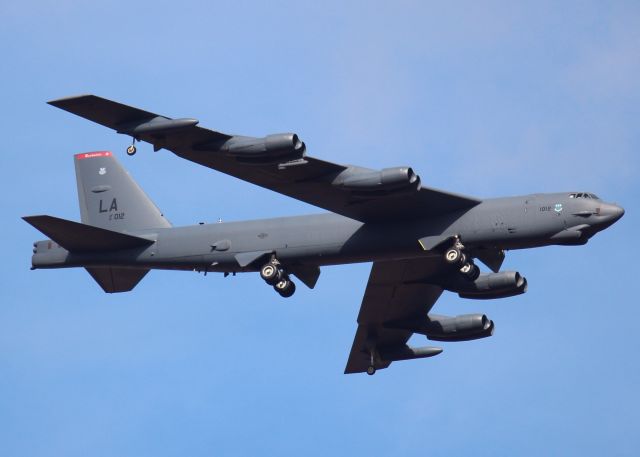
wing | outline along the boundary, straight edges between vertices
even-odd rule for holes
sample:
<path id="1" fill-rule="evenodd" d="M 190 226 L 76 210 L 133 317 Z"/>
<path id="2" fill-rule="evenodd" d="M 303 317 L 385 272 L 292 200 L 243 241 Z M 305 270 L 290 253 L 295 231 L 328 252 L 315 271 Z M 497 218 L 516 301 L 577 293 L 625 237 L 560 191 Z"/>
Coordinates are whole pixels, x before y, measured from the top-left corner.
<path id="1" fill-rule="evenodd" d="M 399 261 L 374 262 L 364 295 L 358 318 L 358 327 L 344 373 L 366 372 L 371 363 L 371 351 L 374 350 L 376 368 L 386 368 L 395 360 L 425 357 L 438 354 L 442 351 L 438 348 L 421 348 L 417 350 L 405 345 L 414 332 L 393 326 L 395 322 L 405 323 L 414 320 L 422 322 L 443 291 L 441 287 L 423 282 L 437 271 L 439 260 L 432 258 L 425 258 Z"/>
<path id="2" fill-rule="evenodd" d="M 481 200 L 421 186 L 419 179 L 409 167 L 399 167 L 382 170 L 374 170 L 331 163 L 305 155 L 305 145 L 293 134 L 270 135 L 264 139 L 230 135 L 198 127 L 195 119 L 173 119 L 91 95 L 83 95 L 50 101 L 52 105 L 153 145 L 155 150 L 165 148 L 183 158 L 260 186 L 342 215 L 365 222 L 430 217 L 475 206 Z"/>

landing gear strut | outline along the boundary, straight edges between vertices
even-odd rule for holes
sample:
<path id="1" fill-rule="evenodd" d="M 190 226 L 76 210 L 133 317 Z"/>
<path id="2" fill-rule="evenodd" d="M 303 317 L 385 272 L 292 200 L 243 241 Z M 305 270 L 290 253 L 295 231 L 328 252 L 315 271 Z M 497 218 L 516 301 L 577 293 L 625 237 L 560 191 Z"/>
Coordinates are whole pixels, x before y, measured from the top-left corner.
<path id="1" fill-rule="evenodd" d="M 280 295 L 285 298 L 291 297 L 295 292 L 296 288 L 294 283 L 283 269 L 281 265 L 275 257 L 261 268 L 260 273 L 261 278 L 269 285 L 273 286 L 274 290 Z"/>
<path id="2" fill-rule="evenodd" d="M 375 360 L 376 358 L 376 352 L 375 347 L 371 346 L 369 350 L 370 358 L 370 363 L 367 369 L 366 373 L 370 376 L 374 375 L 376 372 Z"/>

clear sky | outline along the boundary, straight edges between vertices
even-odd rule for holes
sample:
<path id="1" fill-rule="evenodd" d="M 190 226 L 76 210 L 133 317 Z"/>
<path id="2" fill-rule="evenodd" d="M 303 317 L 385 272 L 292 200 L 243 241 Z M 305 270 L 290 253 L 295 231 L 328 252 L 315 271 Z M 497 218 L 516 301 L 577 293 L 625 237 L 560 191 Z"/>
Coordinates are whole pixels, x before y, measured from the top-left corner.
<path id="1" fill-rule="evenodd" d="M 0 456 L 25 456 L 398 455 L 415 456 L 519 455 L 637 455 L 640 447 L 640 308 L 637 295 L 640 122 L 640 4 L 636 1 L 429 2 L 171 1 L 6 1 L 0 1 L 0 78 L 2 150 L 0 158 L 3 258 L 0 269 Z M 396 363 L 372 376 L 342 374 L 356 327 L 355 321 L 370 267 L 365 264 L 325 268 L 315 291 L 300 287 L 293 299 L 281 299 L 254 274 L 228 277 L 152 271 L 132 293 L 105 295 L 84 270 L 29 271 L 32 242 L 43 236 L 18 218 L 43 213 L 79 221 L 72 153 L 111 149 L 175 225 L 320 212 L 314 208 L 141 145 L 134 159 L 123 154 L 129 139 L 45 104 L 46 100 L 80 93 L 92 93 L 173 117 L 196 117 L 204 127 L 255 136 L 284 131 L 298 132 L 316 158 L 371 167 L 412 165 L 426 185 L 483 197 L 585 189 L 626 207 L 626 217 L 582 247 L 555 247 L 509 253 L 505 265 L 527 276 L 530 290 L 523 296 L 497 301 L 469 301 L 447 292 L 434 308 L 442 314 L 487 313 L 496 323 L 495 336 L 479 341 L 443 344 L 444 353 L 432 359 Z"/>

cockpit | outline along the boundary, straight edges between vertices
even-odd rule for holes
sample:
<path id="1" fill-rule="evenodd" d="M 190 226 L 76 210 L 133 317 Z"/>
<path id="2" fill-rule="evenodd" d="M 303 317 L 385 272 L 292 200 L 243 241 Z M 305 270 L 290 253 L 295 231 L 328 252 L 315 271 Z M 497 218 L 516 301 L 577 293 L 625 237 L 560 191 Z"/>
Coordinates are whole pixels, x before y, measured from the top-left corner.
<path id="1" fill-rule="evenodd" d="M 580 192 L 582 193 L 571 193 L 569 194 L 569 198 L 584 198 L 591 199 L 600 200 L 600 198 L 594 194 L 592 193 Z"/>

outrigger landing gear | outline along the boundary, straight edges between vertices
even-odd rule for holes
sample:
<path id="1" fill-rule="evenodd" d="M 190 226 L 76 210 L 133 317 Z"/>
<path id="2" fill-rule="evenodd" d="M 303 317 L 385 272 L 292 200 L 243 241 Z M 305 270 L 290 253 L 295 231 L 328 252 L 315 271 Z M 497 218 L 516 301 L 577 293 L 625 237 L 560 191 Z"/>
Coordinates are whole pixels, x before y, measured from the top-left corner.
<path id="1" fill-rule="evenodd" d="M 371 347 L 369 351 L 370 357 L 370 364 L 367 369 L 366 373 L 370 376 L 374 375 L 376 372 L 375 360 L 376 356 L 376 352 L 375 347 Z"/>
<path id="2" fill-rule="evenodd" d="M 127 155 L 132 156 L 136 154 L 137 150 L 135 143 L 136 139 L 134 137 L 131 145 L 127 147 L 126 151 Z"/>
<path id="3" fill-rule="evenodd" d="M 285 298 L 291 297 L 294 293 L 296 289 L 295 284 L 289 277 L 283 269 L 277 259 L 274 256 L 270 261 L 261 268 L 260 273 L 261 278 L 268 284 L 272 286 L 276 292 Z"/>

